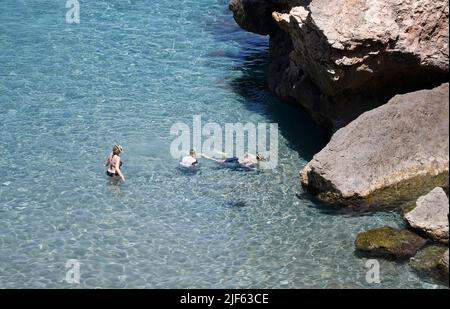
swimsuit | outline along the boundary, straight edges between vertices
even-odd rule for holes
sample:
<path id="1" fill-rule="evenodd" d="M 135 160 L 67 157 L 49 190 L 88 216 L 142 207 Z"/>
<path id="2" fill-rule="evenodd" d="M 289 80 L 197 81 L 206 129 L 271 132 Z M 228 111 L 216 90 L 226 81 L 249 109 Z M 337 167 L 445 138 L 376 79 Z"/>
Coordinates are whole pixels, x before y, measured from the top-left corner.
<path id="1" fill-rule="evenodd" d="M 112 173 L 108 171 L 106 171 L 106 173 L 109 177 L 120 176 L 116 171 L 116 173 Z"/>
<path id="2" fill-rule="evenodd" d="M 108 170 L 107 169 L 106 173 L 109 177 L 120 176 L 117 171 L 114 173 L 113 173 Z M 123 163 L 124 162 L 120 161 L 120 168 L 122 167 Z"/>
<path id="3" fill-rule="evenodd" d="M 226 160 L 222 163 L 226 163 L 239 164 L 239 158 L 235 157 L 231 157 L 233 158 L 229 158 L 225 159 Z"/>
<path id="4" fill-rule="evenodd" d="M 185 156 L 187 157 L 183 157 L 181 163 L 180 161 L 180 165 L 184 166 L 185 167 L 194 167 L 198 165 L 198 161 L 194 158 L 191 156 Z"/>

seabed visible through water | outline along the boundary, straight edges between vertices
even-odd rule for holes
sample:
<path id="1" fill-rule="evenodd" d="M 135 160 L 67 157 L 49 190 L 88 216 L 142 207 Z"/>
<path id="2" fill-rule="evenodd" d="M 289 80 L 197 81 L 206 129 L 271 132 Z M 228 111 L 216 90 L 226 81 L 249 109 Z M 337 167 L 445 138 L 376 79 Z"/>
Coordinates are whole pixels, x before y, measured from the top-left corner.
<path id="1" fill-rule="evenodd" d="M 298 172 L 326 142 L 326 134 L 301 110 L 278 101 L 267 89 L 268 39 L 244 32 L 235 23 L 225 0 L 186 0 L 181 3 L 166 1 L 82 1 L 80 24 L 65 24 L 65 1 L 4 0 L 0 12 L 0 154 L 0 288 L 353 288 L 371 288 L 366 281 L 366 259 L 355 255 L 353 240 L 358 232 L 384 225 L 396 227 L 404 225 L 398 211 L 342 215 L 320 204 L 301 190 Z M 180 171 L 169 152 L 171 140 L 170 129 L 175 122 L 191 123 L 193 115 L 202 115 L 205 121 L 221 123 L 279 123 L 279 163 L 277 169 L 251 172 L 219 168 L 212 163 L 202 162 L 198 173 L 191 174 Z M 417 276 L 408 265 L 380 260 L 382 288 L 434 288 L 442 286 Z M 111 185 L 105 175 L 104 162 L 114 141 L 124 145 L 124 170 L 127 180 L 120 188 Z M 70 258 L 80 261 L 80 285 L 66 283 L 66 263 Z"/>

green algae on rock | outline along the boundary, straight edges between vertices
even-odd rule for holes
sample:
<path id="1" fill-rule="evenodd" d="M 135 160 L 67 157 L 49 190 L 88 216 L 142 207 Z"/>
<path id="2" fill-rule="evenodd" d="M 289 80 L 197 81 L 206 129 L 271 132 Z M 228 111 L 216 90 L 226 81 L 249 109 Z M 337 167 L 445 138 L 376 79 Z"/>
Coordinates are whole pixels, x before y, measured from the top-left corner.
<path id="1" fill-rule="evenodd" d="M 368 253 L 369 255 L 396 258 L 408 258 L 414 256 L 418 250 L 422 248 L 426 244 L 427 240 L 405 229 L 401 230 L 386 226 L 384 227 L 378 228 L 363 232 L 358 234 L 355 241 L 355 245 L 358 250 Z"/>
<path id="2" fill-rule="evenodd" d="M 448 247 L 446 251 L 443 255 L 439 261 L 438 265 L 438 269 L 440 270 L 442 274 L 448 277 L 449 275 L 449 252 Z"/>
<path id="3" fill-rule="evenodd" d="M 440 245 L 432 245 L 426 247 L 422 249 L 412 258 L 410 260 L 409 264 L 419 275 L 429 277 L 444 283 L 448 284 L 449 275 L 448 266 L 448 247 Z"/>
<path id="4" fill-rule="evenodd" d="M 445 172 L 438 175 L 432 175 L 418 176 L 383 189 L 378 190 L 365 197 L 355 197 L 348 199 L 343 199 L 336 196 L 325 193 L 320 193 L 316 196 L 321 200 L 331 204 L 362 209 L 366 208 L 381 209 L 387 208 L 392 209 L 402 209 L 403 216 L 416 207 L 416 202 L 419 197 L 429 192 L 436 187 L 442 187 L 449 181 L 449 174 Z"/>
<path id="5" fill-rule="evenodd" d="M 410 261 L 410 265 L 416 270 L 420 272 L 428 273 L 432 273 L 437 271 L 440 260 L 441 260 L 448 248 L 443 246 L 436 245 L 432 245 L 424 248 L 419 251 Z"/>

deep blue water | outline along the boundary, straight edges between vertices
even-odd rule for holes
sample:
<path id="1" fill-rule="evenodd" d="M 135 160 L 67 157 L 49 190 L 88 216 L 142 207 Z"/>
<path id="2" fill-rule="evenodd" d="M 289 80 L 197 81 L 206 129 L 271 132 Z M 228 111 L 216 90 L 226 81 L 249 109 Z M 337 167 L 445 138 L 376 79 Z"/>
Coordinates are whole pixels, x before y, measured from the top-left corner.
<path id="1" fill-rule="evenodd" d="M 353 242 L 357 232 L 382 225 L 403 226 L 400 215 L 394 212 L 353 215 L 338 214 L 320 205 L 301 190 L 298 172 L 326 142 L 326 135 L 302 111 L 278 101 L 267 89 L 265 72 L 268 60 L 268 39 L 242 31 L 235 24 L 225 0 L 143 1 L 81 1 L 81 24 L 66 24 L 65 0 L 3 0 L 0 12 L 0 277 L 0 287 L 63 288 L 123 287 L 130 288 L 329 288 L 369 287 L 402 288 L 437 287 L 419 277 L 406 265 L 380 260 L 382 283 L 376 286 L 365 283 L 366 259 L 355 255 Z M 193 115 L 202 115 L 203 120 L 221 124 L 240 122 L 274 122 L 279 124 L 279 166 L 274 170 L 244 172 L 220 168 L 203 160 L 199 173 L 187 174 L 177 169 L 177 161 L 170 156 L 169 147 L 174 137 L 168 132 L 176 121 L 191 124 Z M 104 174 L 104 161 L 115 140 L 124 146 L 124 172 L 128 180 L 121 187 L 113 186 Z M 80 260 L 81 281 L 78 286 L 65 282 L 67 259 Z"/>

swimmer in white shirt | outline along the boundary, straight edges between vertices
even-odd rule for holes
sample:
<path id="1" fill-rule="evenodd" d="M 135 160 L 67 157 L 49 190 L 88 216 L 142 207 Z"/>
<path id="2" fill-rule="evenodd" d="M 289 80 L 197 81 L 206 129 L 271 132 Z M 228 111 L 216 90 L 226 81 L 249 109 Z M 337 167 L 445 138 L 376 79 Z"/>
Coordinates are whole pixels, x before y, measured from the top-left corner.
<path id="1" fill-rule="evenodd" d="M 195 151 L 191 149 L 188 156 L 183 157 L 180 163 L 181 166 L 186 167 L 195 167 L 198 165 L 198 161 L 196 158 L 196 153 Z"/>

